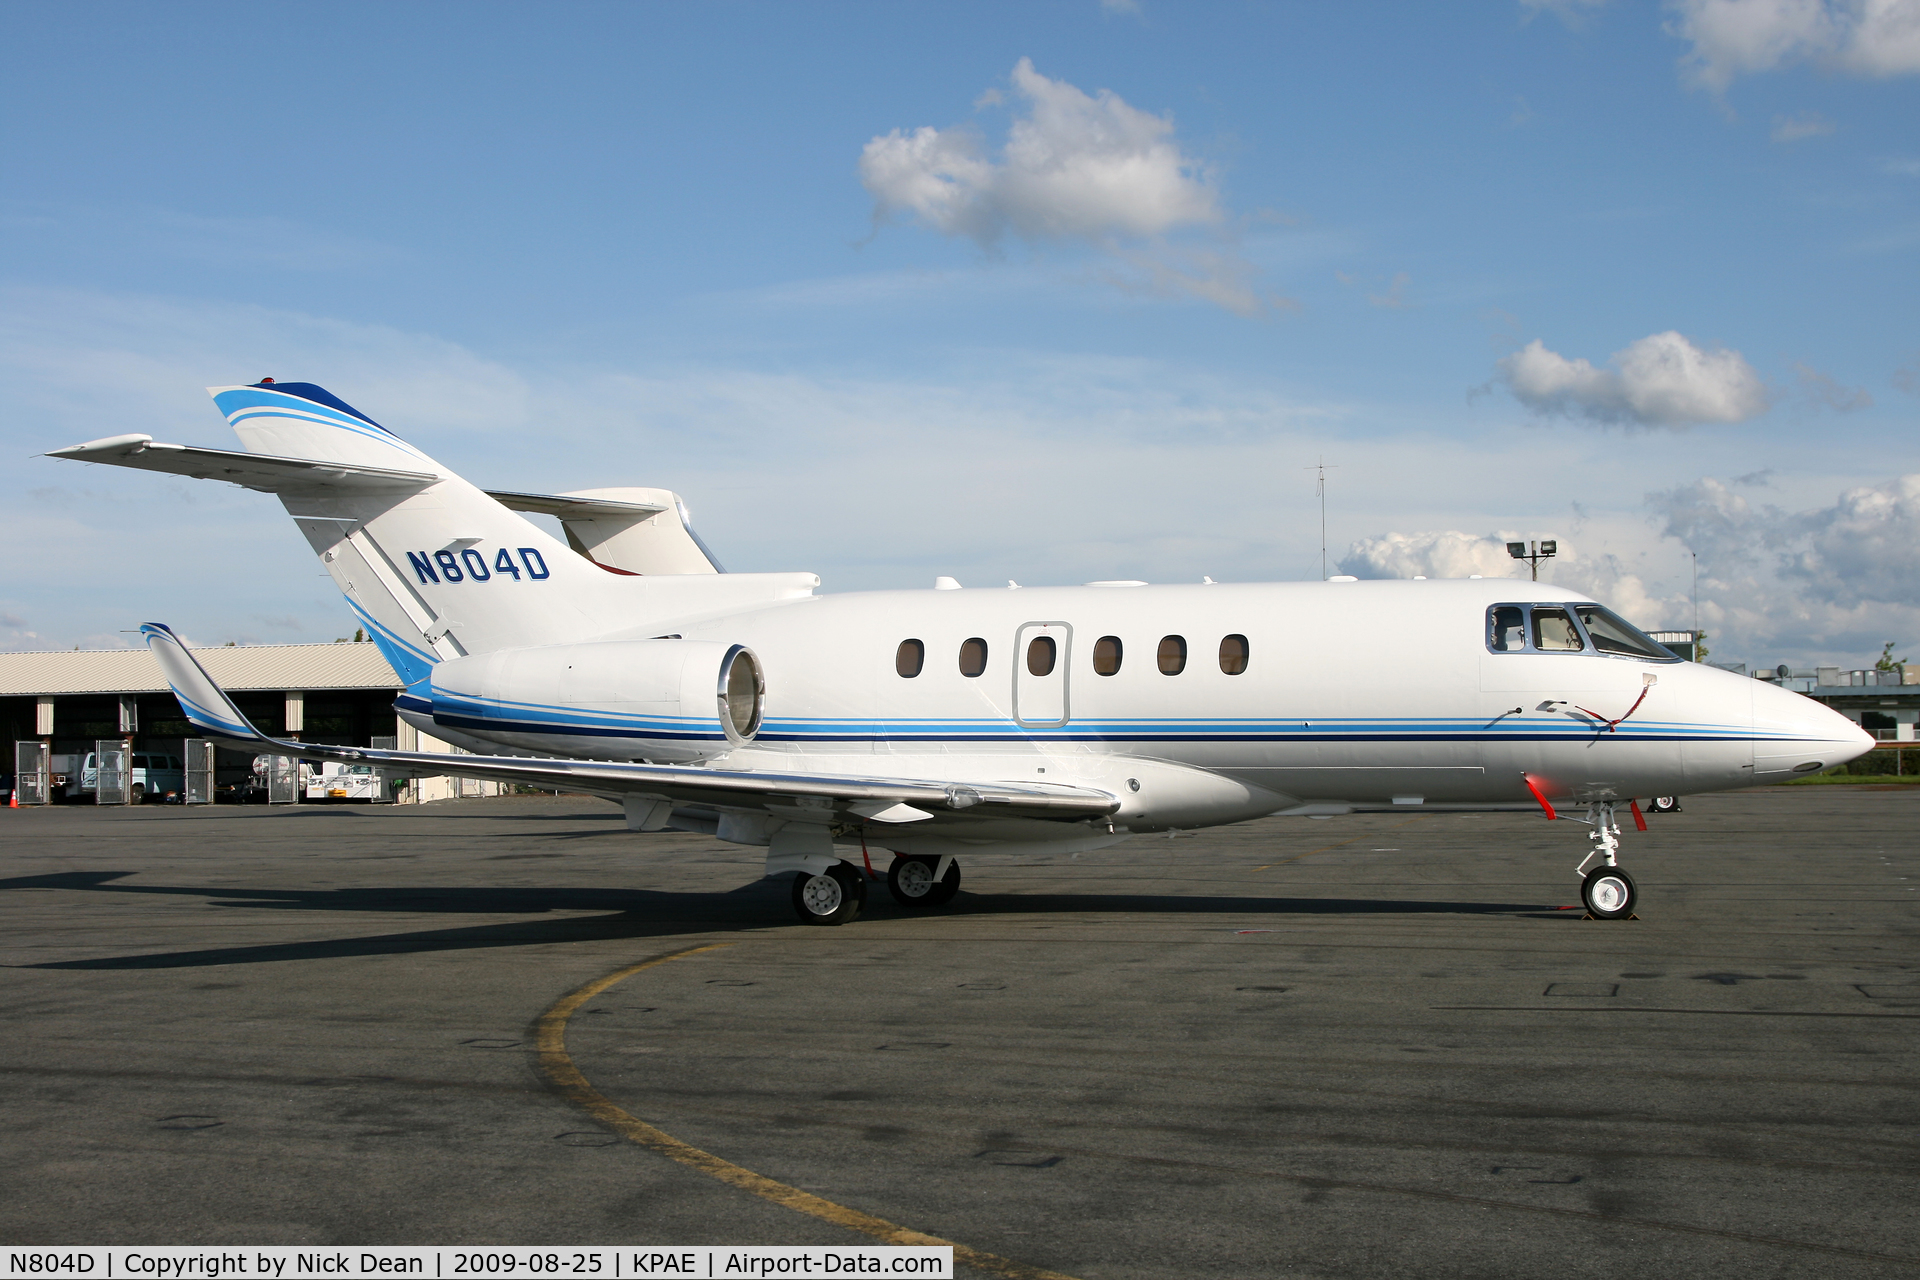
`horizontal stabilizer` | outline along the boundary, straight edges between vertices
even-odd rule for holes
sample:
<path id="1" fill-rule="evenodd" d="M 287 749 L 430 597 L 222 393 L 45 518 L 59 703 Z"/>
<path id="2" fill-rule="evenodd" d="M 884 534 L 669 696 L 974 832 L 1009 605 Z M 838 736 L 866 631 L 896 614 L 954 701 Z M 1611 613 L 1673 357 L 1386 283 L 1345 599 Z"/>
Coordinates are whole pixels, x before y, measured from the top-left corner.
<path id="1" fill-rule="evenodd" d="M 276 494 L 342 491 L 395 494 L 417 492 L 441 480 L 438 474 L 311 459 L 283 457 L 159 442 L 144 434 L 128 434 L 49 451 L 48 456 L 228 482 L 253 490 Z"/>
<path id="2" fill-rule="evenodd" d="M 1109 816 L 1119 808 L 1117 797 L 1100 790 L 1052 784 L 968 783 L 725 770 L 698 767 L 598 761 L 441 754 L 330 746 L 269 738 L 251 724 L 168 627 L 150 622 L 140 628 L 189 720 L 204 734 L 255 751 L 308 759 L 373 764 L 396 776 L 457 776 L 585 792 L 617 799 L 639 795 L 686 804 L 792 812 L 804 808 L 811 821 L 857 821 L 865 815 L 890 823 L 913 819 L 898 808 L 907 805 L 936 817 L 1017 817 L 1075 821 Z"/>
<path id="3" fill-rule="evenodd" d="M 554 516 L 563 520 L 588 519 L 607 516 L 640 519 L 658 514 L 669 509 L 666 504 L 621 501 L 565 495 L 547 495 L 508 491 L 487 490 L 487 495 L 511 510 Z"/>

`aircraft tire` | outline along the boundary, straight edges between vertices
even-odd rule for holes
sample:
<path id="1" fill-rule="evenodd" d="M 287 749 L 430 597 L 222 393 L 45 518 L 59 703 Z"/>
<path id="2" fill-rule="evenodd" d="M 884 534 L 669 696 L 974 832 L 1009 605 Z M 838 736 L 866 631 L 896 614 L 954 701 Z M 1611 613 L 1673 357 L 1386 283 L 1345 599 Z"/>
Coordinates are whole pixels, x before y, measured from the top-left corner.
<path id="1" fill-rule="evenodd" d="M 865 882 L 862 876 L 842 861 L 817 874 L 802 871 L 796 874 L 793 884 L 792 900 L 795 911 L 804 923 L 819 925 L 841 925 L 858 918 L 865 901 Z"/>
<path id="2" fill-rule="evenodd" d="M 1598 919 L 1623 919 L 1630 915 L 1637 900 L 1637 889 L 1632 879 L 1624 869 L 1616 866 L 1599 866 L 1587 874 L 1582 883 L 1582 900 L 1589 914 Z"/>
<path id="3" fill-rule="evenodd" d="M 901 907 L 913 910 L 931 905 L 931 896 L 935 887 L 932 875 L 934 860 L 897 854 L 888 869 L 887 883 L 890 894 Z"/>
<path id="4" fill-rule="evenodd" d="M 957 893 L 961 878 L 961 872 L 958 860 L 950 861 L 948 872 L 941 880 L 934 884 L 927 898 L 928 905 L 937 907 L 950 903 Z"/>
<path id="5" fill-rule="evenodd" d="M 908 910 L 919 910 L 942 906 L 951 901 L 957 892 L 960 881 L 960 869 L 957 859 L 951 862 L 946 876 L 937 882 L 932 878 L 939 861 L 935 857 L 923 855 L 897 855 L 888 872 L 888 888 L 897 903 Z"/>
<path id="6" fill-rule="evenodd" d="M 1651 798 L 1649 804 L 1649 811 L 1662 814 L 1680 812 L 1680 805 L 1678 797 L 1672 796 L 1658 796 Z"/>

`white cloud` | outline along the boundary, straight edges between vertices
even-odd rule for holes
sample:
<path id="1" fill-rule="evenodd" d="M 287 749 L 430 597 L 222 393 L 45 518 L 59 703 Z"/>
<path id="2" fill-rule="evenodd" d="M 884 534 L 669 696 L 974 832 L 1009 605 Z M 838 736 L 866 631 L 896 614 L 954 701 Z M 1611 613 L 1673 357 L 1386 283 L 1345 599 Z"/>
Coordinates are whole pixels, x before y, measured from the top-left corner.
<path id="1" fill-rule="evenodd" d="M 1539 534 L 1505 531 L 1482 535 L 1450 530 L 1410 534 L 1390 533 L 1356 541 L 1340 562 L 1341 572 L 1364 578 L 1529 578 L 1528 563 L 1513 558 L 1507 549 L 1508 542 L 1539 540 Z M 1607 553 L 1586 554 L 1565 537 L 1558 537 L 1556 557 L 1541 563 L 1542 579 L 1576 589 L 1650 630 L 1677 625 L 1686 614 L 1682 598 L 1654 593 L 1639 574 L 1628 571 L 1619 557 Z"/>
<path id="2" fill-rule="evenodd" d="M 1584 358 L 1569 359 L 1549 350 L 1539 338 L 1498 362 L 1498 377 L 1524 405 L 1540 414 L 1557 414 L 1604 424 L 1677 429 L 1703 423 L 1740 423 L 1768 410 L 1772 394 L 1739 352 L 1726 349 L 1703 350 L 1679 332 L 1669 331 L 1642 338 L 1610 357 L 1611 368 L 1597 368 Z"/>
<path id="3" fill-rule="evenodd" d="M 1848 606 L 1865 601 L 1911 605 L 1920 604 L 1920 473 L 1874 485 L 1852 488 L 1842 493 L 1835 506 L 1804 514 L 1798 519 L 1804 544 L 1794 546 L 1789 563 L 1790 571 L 1809 580 L 1812 593 Z"/>
<path id="4" fill-rule="evenodd" d="M 1172 121 L 1132 107 L 1107 89 L 1091 97 L 1072 85 L 1043 76 L 1023 57 L 1012 72 L 1013 87 L 1026 104 L 1028 114 L 1014 121 L 999 161 L 987 158 L 978 136 L 966 128 L 897 130 L 870 140 L 863 150 L 859 171 L 882 216 L 908 212 L 944 234 L 965 235 L 989 244 L 1008 230 L 1024 238 L 1142 236 L 1221 221 L 1215 195 L 1198 163 L 1184 155 L 1173 137 Z"/>
<path id="5" fill-rule="evenodd" d="M 1764 473 L 1728 481 L 1712 477 L 1645 497 L 1649 525 L 1618 522 L 1577 541 L 1559 536 L 1559 555 L 1541 566 L 1541 579 L 1577 590 L 1648 629 L 1691 627 L 1695 616 L 1688 573 L 1674 573 L 1674 544 L 1682 548 L 1681 564 L 1697 556 L 1699 617 L 1715 659 L 1762 665 L 1868 662 L 1888 637 L 1920 647 L 1920 473 L 1845 490 L 1831 506 L 1795 511 L 1757 501 L 1754 490 L 1767 484 Z M 1540 537 L 1538 531 L 1477 534 L 1452 530 L 1386 534 L 1357 540 L 1340 562 L 1340 571 L 1367 578 L 1450 577 L 1527 578 L 1527 565 L 1509 558 L 1505 543 Z"/>
<path id="6" fill-rule="evenodd" d="M 1430 578 L 1513 577 L 1519 562 L 1510 557 L 1505 546 L 1510 537 L 1502 534 L 1480 535 L 1451 530 L 1413 534 L 1390 533 L 1356 541 L 1339 564 L 1341 572 L 1364 578 Z"/>
<path id="7" fill-rule="evenodd" d="M 1766 662 L 1769 648 L 1787 657 L 1827 658 L 1843 653 L 1870 654 L 1888 637 L 1920 638 L 1920 474 L 1845 490 L 1832 506 L 1796 511 L 1752 502 L 1730 484 L 1710 477 L 1677 489 L 1649 495 L 1649 508 L 1661 523 L 1663 535 L 1677 540 L 1700 556 L 1702 616 L 1732 644 Z"/>
<path id="8" fill-rule="evenodd" d="M 1816 112 L 1808 112 L 1795 116 L 1775 116 L 1770 135 L 1772 141 L 1779 144 L 1788 144 L 1814 137 L 1831 135 L 1835 130 L 1835 124 Z"/>
<path id="9" fill-rule="evenodd" d="M 1246 314 L 1259 310 L 1263 303 L 1247 283 L 1252 267 L 1225 248 L 1169 250 L 1163 238 L 1182 231 L 1218 230 L 1226 220 L 1206 166 L 1182 151 L 1169 118 L 1134 108 L 1108 89 L 1091 96 L 1071 84 L 1041 75 L 1022 57 L 1010 79 L 1020 107 L 997 158 L 974 129 L 924 127 L 873 137 L 863 148 L 859 168 L 862 182 L 874 198 L 876 223 L 904 215 L 948 236 L 967 237 L 990 250 L 1009 234 L 1029 242 L 1079 242 L 1096 246 L 1129 267 L 1135 284 L 1155 292 L 1197 296 Z M 988 106 L 1002 101 L 996 90 L 981 99 Z"/>
<path id="10" fill-rule="evenodd" d="M 1806 60 L 1838 72 L 1875 78 L 1920 72 L 1920 0 L 1671 0 L 1677 18 L 1669 30 L 1694 46 L 1681 62 L 1689 78 L 1719 94 L 1739 75 L 1766 71 Z"/>

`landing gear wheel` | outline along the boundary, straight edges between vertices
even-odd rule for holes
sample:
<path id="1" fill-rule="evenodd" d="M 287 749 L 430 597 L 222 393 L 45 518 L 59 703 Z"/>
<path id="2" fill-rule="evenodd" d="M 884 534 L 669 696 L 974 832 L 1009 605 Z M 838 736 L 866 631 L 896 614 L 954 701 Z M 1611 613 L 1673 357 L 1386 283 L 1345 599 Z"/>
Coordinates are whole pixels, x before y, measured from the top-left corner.
<path id="1" fill-rule="evenodd" d="M 1649 803 L 1649 810 L 1656 813 L 1672 813 L 1681 811 L 1678 797 L 1672 796 L 1657 796 L 1652 798 Z"/>
<path id="2" fill-rule="evenodd" d="M 861 875 L 842 861 L 820 873 L 798 872 L 793 883 L 792 900 L 796 912 L 804 923 L 820 925 L 842 925 L 858 917 L 865 901 L 865 882 Z"/>
<path id="3" fill-rule="evenodd" d="M 1630 915 L 1637 899 L 1637 890 L 1633 879 L 1619 866 L 1600 866 L 1587 874 L 1582 883 L 1582 900 L 1589 914 L 1598 919 L 1624 919 Z"/>
<path id="4" fill-rule="evenodd" d="M 947 874 L 937 882 L 933 876 L 938 864 L 938 858 L 923 856 L 897 856 L 888 869 L 888 889 L 898 904 L 910 910 L 942 906 L 951 901 L 957 892 L 960 881 L 960 870 L 957 860 L 950 862 Z"/>

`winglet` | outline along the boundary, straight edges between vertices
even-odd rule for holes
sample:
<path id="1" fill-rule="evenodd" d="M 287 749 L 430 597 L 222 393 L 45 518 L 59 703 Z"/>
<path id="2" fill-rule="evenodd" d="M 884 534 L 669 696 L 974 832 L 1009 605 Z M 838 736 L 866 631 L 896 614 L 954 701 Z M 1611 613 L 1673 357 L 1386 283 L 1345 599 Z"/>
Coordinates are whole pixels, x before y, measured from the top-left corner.
<path id="1" fill-rule="evenodd" d="M 227 695 L 218 686 L 168 626 L 157 623 L 142 624 L 141 630 L 187 718 L 197 728 L 208 735 L 251 744 L 268 744 L 271 740 L 252 725 Z"/>

